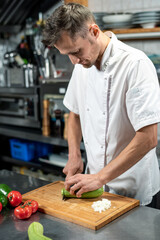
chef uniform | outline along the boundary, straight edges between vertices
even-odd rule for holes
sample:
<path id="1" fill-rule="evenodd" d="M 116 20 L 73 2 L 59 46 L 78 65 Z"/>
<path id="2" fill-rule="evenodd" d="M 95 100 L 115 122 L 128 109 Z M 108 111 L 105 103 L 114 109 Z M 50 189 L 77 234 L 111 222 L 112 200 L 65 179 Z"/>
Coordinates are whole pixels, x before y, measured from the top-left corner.
<path id="1" fill-rule="evenodd" d="M 159 83 L 157 77 L 156 71 L 152 63 L 146 55 L 141 51 L 127 45 L 118 40 L 114 34 L 110 32 L 112 36 L 111 40 L 104 53 L 102 58 L 100 70 L 93 66 L 88 69 L 79 64 L 76 64 L 64 99 L 64 105 L 71 111 L 79 115 L 84 143 L 87 155 L 87 170 L 92 174 L 99 172 L 103 168 L 111 161 L 118 156 L 123 149 L 128 145 L 135 135 L 135 132 L 146 126 L 160 122 L 160 96 Z M 156 194 L 160 189 L 160 176 L 158 163 L 155 148 L 150 151 L 136 164 L 124 173 L 115 179 L 107 183 L 106 188 L 110 192 L 134 198 L 139 199 L 142 205 L 149 204 L 152 200 L 152 196 Z"/>

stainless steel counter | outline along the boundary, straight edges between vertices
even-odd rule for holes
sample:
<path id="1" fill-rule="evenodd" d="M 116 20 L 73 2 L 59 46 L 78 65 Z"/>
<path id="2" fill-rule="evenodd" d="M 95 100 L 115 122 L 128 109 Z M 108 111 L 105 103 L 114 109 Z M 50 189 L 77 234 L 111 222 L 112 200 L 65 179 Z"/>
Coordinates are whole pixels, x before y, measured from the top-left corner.
<path id="1" fill-rule="evenodd" d="M 27 220 L 19 220 L 15 218 L 12 209 L 4 209 L 0 214 L 0 239 L 7 240 L 15 239 L 18 240 L 28 240 L 27 231 L 28 227 L 31 222 L 36 221 L 40 222 L 44 227 L 44 234 L 54 240 L 100 240 L 104 239 L 111 240 L 158 240 L 160 239 L 160 210 L 158 210 L 146 207 L 137 207 L 110 223 L 104 227 L 97 231 L 91 230 L 69 222 L 38 212 L 34 214 Z M 29 191 L 49 183 L 32 177 L 25 176 L 5 170 L 0 170 L 0 183 L 5 183 L 9 185 L 12 189 L 20 191 L 22 194 Z"/>

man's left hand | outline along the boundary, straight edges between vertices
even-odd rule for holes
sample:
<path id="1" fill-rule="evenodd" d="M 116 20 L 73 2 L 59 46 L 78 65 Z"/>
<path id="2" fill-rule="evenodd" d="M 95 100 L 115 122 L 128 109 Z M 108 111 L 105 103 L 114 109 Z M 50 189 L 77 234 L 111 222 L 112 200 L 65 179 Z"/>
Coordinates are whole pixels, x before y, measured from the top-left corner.
<path id="1" fill-rule="evenodd" d="M 82 193 L 92 191 L 97 189 L 101 187 L 102 187 L 102 183 L 101 183 L 99 178 L 97 174 L 77 174 L 73 176 L 72 176 L 65 181 L 65 189 L 69 191 L 70 193 L 70 194 L 74 195 L 76 190 L 76 195 L 78 198 L 81 197 Z"/>

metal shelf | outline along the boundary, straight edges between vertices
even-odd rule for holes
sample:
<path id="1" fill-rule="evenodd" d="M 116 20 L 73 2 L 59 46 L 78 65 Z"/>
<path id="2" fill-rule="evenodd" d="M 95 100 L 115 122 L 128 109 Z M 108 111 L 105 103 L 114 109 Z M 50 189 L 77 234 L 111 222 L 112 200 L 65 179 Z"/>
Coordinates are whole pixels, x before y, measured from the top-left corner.
<path id="1" fill-rule="evenodd" d="M 143 40 L 156 39 L 160 39 L 160 27 L 155 27 L 157 28 L 149 28 L 151 29 L 143 28 L 126 29 L 117 29 L 111 30 L 115 33 L 119 40 Z"/>
<path id="2" fill-rule="evenodd" d="M 6 163 L 10 163 L 14 164 L 18 166 L 23 166 L 24 168 L 24 166 L 29 168 L 40 169 L 44 171 L 49 173 L 51 172 L 56 174 L 60 174 L 62 172 L 61 167 L 55 165 L 51 165 L 46 163 L 42 163 L 37 161 L 36 162 L 30 161 L 28 162 L 12 158 L 8 156 L 3 156 L 5 155 L 1 156 L 0 155 L 0 160 Z"/>
<path id="3" fill-rule="evenodd" d="M 66 147 L 68 147 L 68 145 L 67 141 L 61 138 L 57 138 L 52 136 L 48 136 L 48 137 L 42 135 L 41 132 L 41 131 L 31 129 L 29 132 L 28 128 L 24 129 L 8 127 L 0 126 L 0 135 L 4 135 L 5 136 L 17 138 L 24 139 L 28 140 L 41 142 L 46 143 L 57 146 Z M 85 150 L 84 145 L 85 144 L 81 143 L 80 148 L 81 150 Z"/>
<path id="4" fill-rule="evenodd" d="M 34 86 L 36 87 L 31 87 L 27 88 L 23 87 L 0 87 L 0 93 L 3 94 L 7 94 L 5 93 L 10 94 L 8 93 L 17 94 L 33 94 L 37 93 L 37 91 L 39 88 L 39 86 Z"/>
<path id="5" fill-rule="evenodd" d="M 0 158 L 3 162 L 12 163 L 17 165 L 29 167 L 38 168 L 38 169 L 42 167 L 40 163 L 36 162 L 33 162 L 29 161 L 29 162 L 16 159 L 12 158 L 8 156 L 1 156 Z"/>
<path id="6" fill-rule="evenodd" d="M 21 25 L 0 25 L 0 33 L 6 33 L 15 34 L 19 33 L 22 27 Z"/>

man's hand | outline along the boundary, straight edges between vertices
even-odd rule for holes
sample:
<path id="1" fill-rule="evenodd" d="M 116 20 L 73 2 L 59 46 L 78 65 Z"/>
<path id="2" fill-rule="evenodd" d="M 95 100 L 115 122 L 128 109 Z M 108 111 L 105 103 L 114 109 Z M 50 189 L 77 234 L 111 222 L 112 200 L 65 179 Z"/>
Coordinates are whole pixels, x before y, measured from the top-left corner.
<path id="1" fill-rule="evenodd" d="M 82 173 L 83 171 L 83 162 L 81 158 L 81 154 L 79 150 L 79 154 L 75 155 L 77 156 L 72 156 L 70 155 L 67 163 L 64 169 L 63 168 L 63 172 L 66 176 L 66 180 L 70 177 L 78 173 Z"/>
<path id="2" fill-rule="evenodd" d="M 67 163 L 64 169 L 63 168 L 63 172 L 66 176 L 66 180 L 72 176 L 78 173 L 82 173 L 83 171 L 83 162 L 80 156 L 79 158 L 75 160 L 76 159 L 72 159 L 70 158 Z"/>
<path id="3" fill-rule="evenodd" d="M 82 193 L 92 191 L 97 189 L 101 187 L 102 187 L 102 183 L 101 183 L 99 178 L 97 174 L 77 174 L 75 175 L 70 177 L 66 179 L 65 184 L 65 186 L 66 190 L 70 191 L 70 192 L 72 195 L 75 194 L 75 190 L 76 191 L 76 195 L 77 197 L 81 197 Z"/>

